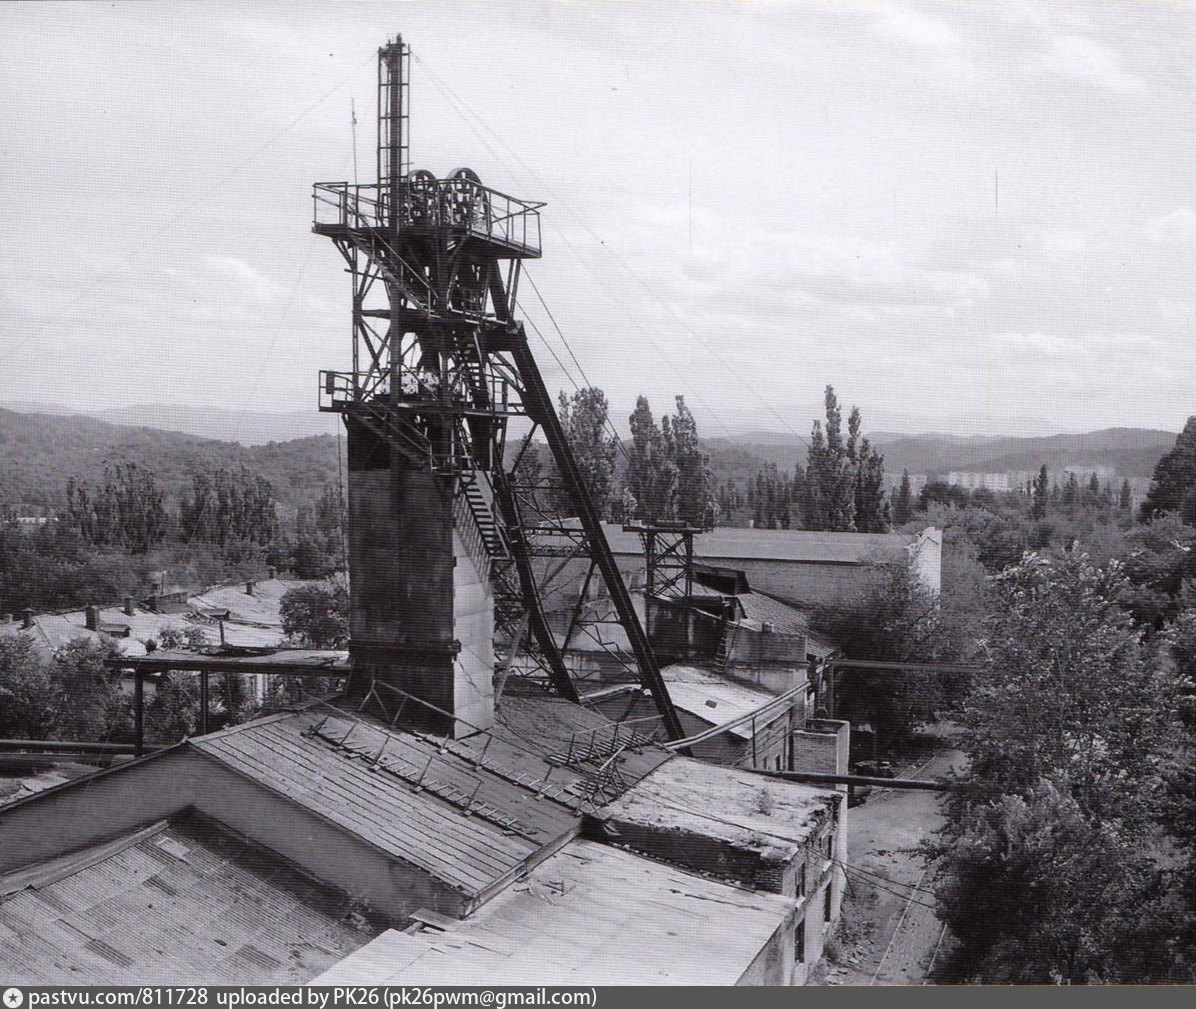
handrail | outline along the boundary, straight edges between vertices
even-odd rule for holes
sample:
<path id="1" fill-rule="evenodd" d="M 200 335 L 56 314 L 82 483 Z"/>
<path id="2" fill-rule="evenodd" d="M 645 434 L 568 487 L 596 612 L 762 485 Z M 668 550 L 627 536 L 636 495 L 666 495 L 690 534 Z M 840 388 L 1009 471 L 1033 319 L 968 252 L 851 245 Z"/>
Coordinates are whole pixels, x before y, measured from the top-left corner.
<path id="1" fill-rule="evenodd" d="M 540 239 L 538 211 L 544 202 L 521 200 L 468 179 L 459 178 L 408 182 L 395 193 L 376 183 L 359 184 L 344 182 L 316 183 L 313 188 L 314 225 L 375 228 L 383 227 L 393 199 L 397 198 L 399 220 L 406 226 L 443 227 L 463 230 L 538 252 Z"/>

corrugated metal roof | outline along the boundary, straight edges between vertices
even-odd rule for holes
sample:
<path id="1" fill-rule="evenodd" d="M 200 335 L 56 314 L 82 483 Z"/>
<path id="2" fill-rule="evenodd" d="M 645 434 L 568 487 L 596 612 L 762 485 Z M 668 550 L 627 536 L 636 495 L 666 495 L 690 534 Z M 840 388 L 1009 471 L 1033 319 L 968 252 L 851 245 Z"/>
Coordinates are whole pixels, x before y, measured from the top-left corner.
<path id="1" fill-rule="evenodd" d="M 681 674 L 676 667 L 668 667 L 663 671 L 674 706 L 714 726 L 722 725 L 749 714 L 776 701 L 776 695 L 684 666 L 685 673 Z M 750 721 L 726 731 L 740 739 L 751 739 L 752 727 Z M 775 711 L 768 721 L 776 716 Z"/>
<path id="2" fill-rule="evenodd" d="M 808 633 L 808 620 L 804 613 L 796 608 L 758 592 L 749 592 L 736 595 L 745 617 L 762 625 L 766 623 L 770 623 L 776 633 L 799 635 Z"/>
<path id="3" fill-rule="evenodd" d="M 536 747 L 561 757 L 579 757 L 583 752 L 592 753 L 596 762 L 605 763 L 612 751 L 621 750 L 613 765 L 625 784 L 633 783 L 670 758 L 670 754 L 661 747 L 647 744 L 646 736 L 651 735 L 655 722 L 642 723 L 633 737 L 627 726 L 618 726 L 600 712 L 554 697 L 525 697 L 505 695 L 496 713 L 494 734 L 515 743 L 533 741 Z"/>
<path id="4" fill-rule="evenodd" d="M 345 895 L 308 879 L 279 857 L 233 838 L 208 820 L 191 815 L 152 831 L 142 831 L 99 851 L 77 853 L 37 869 L 29 886 L 0 898 L 0 971 L 7 983 L 116 985 L 220 983 L 285 985 L 301 983 L 366 943 L 389 923 Z"/>
<path id="5" fill-rule="evenodd" d="M 462 757 L 423 738 L 309 710 L 257 721 L 192 741 L 190 745 L 320 815 L 393 856 L 408 861 L 469 896 L 475 896 L 525 861 L 544 845 L 575 827 L 574 812 L 549 797 L 536 802 L 527 789 L 488 772 L 477 772 Z M 465 815 L 464 798 L 478 789 L 475 799 L 518 821 L 512 829 L 478 815 Z"/>
<path id="6" fill-rule="evenodd" d="M 807 636 L 807 656 L 820 660 L 824 659 L 841 651 L 840 646 L 831 639 L 821 636 L 814 632 L 809 632 Z"/>
<path id="7" fill-rule="evenodd" d="M 774 894 L 748 891 L 592 842 L 576 840 L 535 868 L 526 879 L 504 891 L 469 918 L 445 931 L 387 932 L 311 982 L 315 985 L 609 985 L 734 984 L 795 909 L 795 901 Z"/>

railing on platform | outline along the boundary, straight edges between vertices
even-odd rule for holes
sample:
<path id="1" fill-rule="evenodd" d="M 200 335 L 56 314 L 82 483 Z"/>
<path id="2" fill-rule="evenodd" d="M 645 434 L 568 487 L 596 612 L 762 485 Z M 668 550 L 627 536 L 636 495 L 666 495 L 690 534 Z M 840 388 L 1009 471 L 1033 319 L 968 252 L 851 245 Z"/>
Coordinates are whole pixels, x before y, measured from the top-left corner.
<path id="1" fill-rule="evenodd" d="M 406 180 L 395 195 L 379 184 L 318 183 L 313 187 L 314 223 L 317 227 L 385 228 L 391 216 L 391 203 L 397 201 L 397 219 L 400 227 L 447 228 L 538 254 L 541 246 L 539 210 L 543 203 L 519 200 L 467 178 L 457 177 L 443 180 L 429 179 Z"/>

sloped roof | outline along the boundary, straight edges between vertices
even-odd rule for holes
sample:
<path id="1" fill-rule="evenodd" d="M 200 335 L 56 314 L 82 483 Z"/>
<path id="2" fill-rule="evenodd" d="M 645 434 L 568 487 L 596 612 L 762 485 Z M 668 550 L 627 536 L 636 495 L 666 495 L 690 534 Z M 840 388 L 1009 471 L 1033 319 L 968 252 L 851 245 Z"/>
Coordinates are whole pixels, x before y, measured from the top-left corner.
<path id="1" fill-rule="evenodd" d="M 478 771 L 450 749 L 443 752 L 436 741 L 405 732 L 393 732 L 345 716 L 310 709 L 255 721 L 190 741 L 192 747 L 296 802 L 393 856 L 413 864 L 470 897 L 477 896 L 535 854 L 544 845 L 575 829 L 576 815 L 570 808 L 547 794 L 538 801 L 523 787 L 485 770 Z"/>
<path id="2" fill-rule="evenodd" d="M 234 838 L 209 820 L 193 815 L 143 829 L 110 842 L 0 877 L 0 972 L 10 983 L 119 985 L 216 983 L 221 984 L 292 985 L 301 983 L 377 936 L 389 923 L 342 893 L 315 882 L 276 855 Z"/>
<path id="3" fill-rule="evenodd" d="M 245 646 L 269 646 L 278 644 L 283 638 L 279 608 L 282 597 L 289 589 L 312 582 L 266 579 L 255 583 L 255 593 L 251 596 L 244 591 L 244 582 L 234 586 L 219 586 L 193 596 L 179 612 L 160 614 L 150 612 L 138 603 L 132 615 L 125 614 L 121 606 L 98 607 L 101 623 L 124 624 L 130 626 L 130 637 L 115 640 L 122 653 L 131 656 L 145 655 L 144 640 L 158 638 L 164 629 L 182 629 L 198 625 L 185 614 L 194 614 L 201 618 L 228 610 L 231 616 L 225 627 L 225 640 L 230 644 Z M 34 628 L 24 629 L 19 618 L 0 626 L 0 633 L 29 633 L 42 649 L 52 650 L 79 638 L 101 639 L 101 635 L 86 628 L 85 609 L 34 615 Z M 203 629 L 213 645 L 219 640 L 218 628 L 209 626 Z"/>
<path id="4" fill-rule="evenodd" d="M 796 635 L 806 634 L 808 630 L 808 619 L 802 611 L 759 592 L 751 591 L 736 595 L 742 609 L 745 618 L 760 624 L 771 624 L 776 633 Z"/>
<path id="5" fill-rule="evenodd" d="M 685 666 L 669 666 L 662 671 L 670 697 L 675 707 L 714 726 L 719 726 L 743 717 L 777 700 L 776 696 L 763 690 L 729 680 L 723 677 Z M 752 729 L 750 721 L 726 731 L 740 739 L 751 739 Z"/>
<path id="6" fill-rule="evenodd" d="M 387 932 L 312 981 L 313 985 L 632 985 L 732 985 L 745 973 L 766 943 L 793 913 L 795 902 L 775 894 L 747 891 L 594 842 L 577 839 L 533 869 L 526 879 L 504 891 L 469 918 L 443 931 Z"/>

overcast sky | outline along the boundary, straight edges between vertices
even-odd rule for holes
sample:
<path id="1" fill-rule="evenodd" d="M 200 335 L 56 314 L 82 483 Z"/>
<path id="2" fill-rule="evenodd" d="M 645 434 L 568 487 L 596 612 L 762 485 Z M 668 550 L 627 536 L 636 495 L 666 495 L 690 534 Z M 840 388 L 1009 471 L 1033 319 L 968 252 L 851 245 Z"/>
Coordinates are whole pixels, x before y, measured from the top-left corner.
<path id="1" fill-rule="evenodd" d="M 529 268 L 591 382 L 605 389 L 620 422 L 644 392 L 659 412 L 683 392 L 710 436 L 759 428 L 807 433 L 827 382 L 862 409 L 868 428 L 1023 434 L 1030 418 L 1061 431 L 1128 425 L 1178 429 L 1194 407 L 1194 5 L 1186 2 L 963 2 L 632 3 L 6 3 L 0 6 L 0 214 L 0 400 L 45 400 L 83 409 L 163 402 L 281 411 L 315 407 L 317 370 L 349 363 L 349 289 L 332 243 L 310 234 L 310 183 L 353 176 L 350 101 L 356 101 L 361 181 L 373 181 L 376 47 L 400 30 L 414 49 L 412 164 L 442 174 L 466 164 L 497 189 L 544 201 L 544 258 Z M 571 386 L 540 342 L 532 338 L 551 387 Z M 535 302 L 520 307 L 568 360 Z"/>

